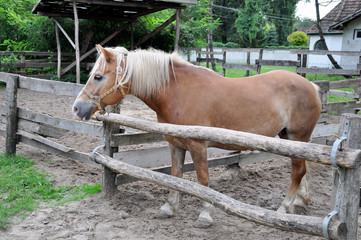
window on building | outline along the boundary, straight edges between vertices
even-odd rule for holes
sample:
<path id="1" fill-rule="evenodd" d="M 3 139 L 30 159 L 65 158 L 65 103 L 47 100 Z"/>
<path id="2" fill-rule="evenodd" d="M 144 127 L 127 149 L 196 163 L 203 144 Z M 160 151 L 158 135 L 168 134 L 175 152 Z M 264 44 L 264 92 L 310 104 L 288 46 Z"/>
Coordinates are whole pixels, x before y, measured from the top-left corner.
<path id="1" fill-rule="evenodd" d="M 361 29 L 355 29 L 354 32 L 354 39 L 356 39 L 361 40 Z"/>
<path id="2" fill-rule="evenodd" d="M 325 50 L 325 49 L 321 41 L 322 40 L 318 40 L 315 44 L 314 46 L 314 50 Z"/>

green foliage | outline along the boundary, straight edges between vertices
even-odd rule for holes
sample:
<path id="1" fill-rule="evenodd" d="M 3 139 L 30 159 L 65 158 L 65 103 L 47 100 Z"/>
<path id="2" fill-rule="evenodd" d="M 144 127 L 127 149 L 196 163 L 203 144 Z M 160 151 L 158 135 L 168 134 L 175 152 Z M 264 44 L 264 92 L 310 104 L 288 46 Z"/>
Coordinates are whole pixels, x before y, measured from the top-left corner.
<path id="1" fill-rule="evenodd" d="M 51 180 L 49 180 L 45 174 L 37 172 L 34 162 L 23 156 L 12 156 L 4 154 L 0 154 L 0 229 L 7 229 L 9 222 L 9 217 L 17 215 L 23 215 L 27 211 L 32 211 L 39 207 L 40 202 L 45 202 L 51 204 L 63 204 L 70 201 L 81 199 L 88 195 L 92 195 L 100 192 L 100 184 L 92 186 L 86 185 L 77 187 L 71 186 L 64 186 L 54 187 Z"/>
<path id="2" fill-rule="evenodd" d="M 186 9 L 183 14 L 180 28 L 181 34 L 180 43 L 179 45 L 183 47 L 201 47 L 207 45 L 207 34 L 209 28 L 214 32 L 220 24 L 220 18 L 213 18 L 210 14 L 211 9 L 210 8 L 211 4 L 211 0 L 199 0 L 197 5 L 191 6 Z"/>
<path id="3" fill-rule="evenodd" d="M 293 45 L 298 46 L 300 46 L 308 44 L 309 40 L 309 39 L 306 33 L 301 31 L 296 31 L 298 32 L 294 32 L 287 37 L 287 41 Z"/>
<path id="4" fill-rule="evenodd" d="M 7 72 L 13 72 L 15 69 L 15 63 L 16 63 L 18 59 L 17 58 L 14 54 L 9 55 L 11 56 L 0 55 L 0 71 Z"/>
<path id="5" fill-rule="evenodd" d="M 264 16 L 262 11 L 259 5 L 259 0 L 245 0 L 245 7 L 242 9 L 240 9 L 239 15 L 235 23 L 238 32 L 240 37 L 241 47 L 260 47 L 263 43 L 265 39 L 265 34 L 264 36 L 265 29 L 265 25 Z"/>

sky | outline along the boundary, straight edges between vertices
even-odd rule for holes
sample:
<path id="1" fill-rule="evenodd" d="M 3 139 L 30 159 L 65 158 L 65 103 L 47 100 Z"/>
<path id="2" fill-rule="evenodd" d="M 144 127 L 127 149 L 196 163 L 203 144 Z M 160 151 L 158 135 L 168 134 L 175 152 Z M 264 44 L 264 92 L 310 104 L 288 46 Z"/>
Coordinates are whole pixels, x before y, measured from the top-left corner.
<path id="1" fill-rule="evenodd" d="M 306 4 L 306 0 L 300 0 L 298 4 L 297 3 L 296 16 L 297 16 L 301 18 L 309 18 L 313 20 L 316 20 L 315 0 L 311 0 L 307 3 Z M 319 9 L 320 11 L 320 19 L 324 16 L 338 4 L 341 0 L 318 0 L 318 1 L 320 5 Z"/>

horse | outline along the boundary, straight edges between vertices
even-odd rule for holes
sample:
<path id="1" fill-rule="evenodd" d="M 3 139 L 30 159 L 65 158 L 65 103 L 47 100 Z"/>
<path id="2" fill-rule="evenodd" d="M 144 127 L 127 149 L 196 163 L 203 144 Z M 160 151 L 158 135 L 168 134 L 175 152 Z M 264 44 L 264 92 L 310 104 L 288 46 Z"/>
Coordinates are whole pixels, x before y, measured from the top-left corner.
<path id="1" fill-rule="evenodd" d="M 240 78 L 227 78 L 209 69 L 200 66 L 196 66 L 182 59 L 180 55 L 176 53 L 171 54 L 152 49 L 129 51 L 122 47 L 112 48 L 104 48 L 97 44 L 98 57 L 91 71 L 87 82 L 75 101 L 72 108 L 74 117 L 80 120 L 87 121 L 96 112 L 104 113 L 105 106 L 119 103 L 128 93 L 137 97 L 157 113 L 157 122 L 184 125 L 195 125 L 224 128 L 258 134 L 266 136 L 308 142 L 318 120 L 321 110 L 321 103 L 318 93 L 318 87 L 301 76 L 285 70 L 277 70 L 253 76 Z M 207 160 L 207 148 L 212 147 L 240 151 L 249 150 L 238 146 L 222 144 L 210 141 L 164 136 L 165 140 L 169 143 L 171 158 L 171 175 L 182 178 L 186 150 L 190 152 L 194 165 L 198 182 L 206 187 L 210 184 Z M 291 159 L 292 163 L 291 179 L 289 188 L 286 196 L 278 210 L 285 213 L 294 213 L 296 206 L 306 207 L 310 200 L 305 174 L 307 169 L 304 159 Z M 174 216 L 179 207 L 179 192 L 170 190 L 167 200 L 159 211 L 157 217 L 162 218 L 168 218 Z M 209 227 L 213 223 L 214 205 L 204 202 L 202 210 L 194 226 L 201 228 Z"/>

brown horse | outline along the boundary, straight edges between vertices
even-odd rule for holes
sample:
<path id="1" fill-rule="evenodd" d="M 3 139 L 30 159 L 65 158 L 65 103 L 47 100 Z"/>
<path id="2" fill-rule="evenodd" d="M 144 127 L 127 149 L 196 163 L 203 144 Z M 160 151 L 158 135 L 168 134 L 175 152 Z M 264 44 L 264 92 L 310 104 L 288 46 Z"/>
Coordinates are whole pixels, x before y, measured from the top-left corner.
<path id="1" fill-rule="evenodd" d="M 168 54 L 154 50 L 140 50 L 129 52 L 123 48 L 104 48 L 97 45 L 99 56 L 91 73 L 88 82 L 78 96 L 73 106 L 74 117 L 83 120 L 89 120 L 92 114 L 98 110 L 102 112 L 105 106 L 118 103 L 128 94 L 132 94 L 138 97 L 157 113 L 158 122 L 185 125 L 196 125 L 218 127 L 242 131 L 269 136 L 278 136 L 282 138 L 301 141 L 308 141 L 319 117 L 321 106 L 317 86 L 297 74 L 281 70 L 244 78 L 226 78 L 208 69 L 193 65 L 185 61 L 177 54 Z M 245 150 L 244 148 L 207 141 L 163 136 L 170 144 L 172 164 L 172 176 L 182 177 L 186 149 L 190 152 L 194 163 L 198 180 L 203 186 L 208 186 L 209 182 L 207 159 L 207 147 L 215 147 L 232 150 Z M 306 165 L 304 160 L 298 159 L 292 159 L 292 175 L 289 190 L 278 211 L 293 213 L 295 206 L 305 206 L 309 201 L 306 179 L 302 179 L 306 172 Z M 160 209 L 159 216 L 164 218 L 173 216 L 179 207 L 179 192 L 171 191 L 168 196 L 168 200 Z M 211 226 L 214 207 L 206 202 L 195 226 L 200 227 Z"/>

